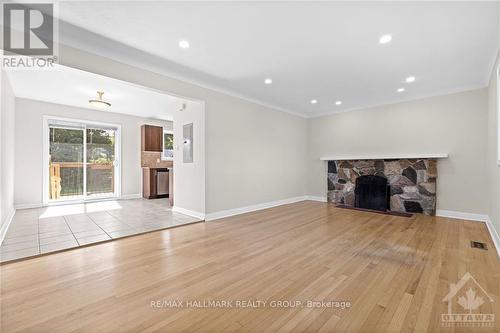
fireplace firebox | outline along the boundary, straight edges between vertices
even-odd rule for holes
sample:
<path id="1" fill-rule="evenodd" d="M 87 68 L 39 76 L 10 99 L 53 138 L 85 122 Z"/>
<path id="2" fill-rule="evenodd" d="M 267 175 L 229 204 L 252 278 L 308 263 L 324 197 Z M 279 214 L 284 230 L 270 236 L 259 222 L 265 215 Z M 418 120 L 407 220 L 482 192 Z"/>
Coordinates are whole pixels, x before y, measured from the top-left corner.
<path id="1" fill-rule="evenodd" d="M 355 193 L 355 207 L 365 209 L 376 210 L 385 212 L 390 210 L 390 189 L 387 178 L 375 175 L 362 175 L 356 179 L 354 195 Z"/>

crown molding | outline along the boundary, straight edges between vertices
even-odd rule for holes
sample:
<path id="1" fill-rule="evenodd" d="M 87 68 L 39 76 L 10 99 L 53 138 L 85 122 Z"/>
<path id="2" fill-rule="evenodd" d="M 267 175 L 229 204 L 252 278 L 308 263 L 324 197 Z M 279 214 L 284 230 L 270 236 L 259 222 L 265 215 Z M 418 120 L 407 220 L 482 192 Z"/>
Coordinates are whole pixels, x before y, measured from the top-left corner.
<path id="1" fill-rule="evenodd" d="M 168 60 L 162 58 L 131 47 L 126 45 L 65 22 L 60 22 L 61 29 L 59 39 L 59 43 L 64 46 L 110 59 L 141 69 L 165 76 L 178 81 L 216 92 L 239 99 L 255 104 L 303 118 L 309 118 L 306 114 L 251 97 L 247 95 L 221 86 L 216 84 L 209 84 L 172 70 L 166 69 L 171 67 Z M 150 59 L 149 63 L 146 59 Z"/>
<path id="2" fill-rule="evenodd" d="M 309 116 L 308 118 L 317 118 L 332 115 L 350 112 L 357 111 L 362 111 L 368 109 L 394 105 L 409 102 L 417 101 L 430 98 L 451 95 L 464 92 L 477 90 L 486 88 L 489 85 L 478 84 L 468 86 L 441 91 L 437 93 L 428 94 L 416 97 L 403 99 L 399 99 L 395 101 L 386 103 L 379 103 L 371 104 L 335 111 L 331 111 L 314 114 Z"/>

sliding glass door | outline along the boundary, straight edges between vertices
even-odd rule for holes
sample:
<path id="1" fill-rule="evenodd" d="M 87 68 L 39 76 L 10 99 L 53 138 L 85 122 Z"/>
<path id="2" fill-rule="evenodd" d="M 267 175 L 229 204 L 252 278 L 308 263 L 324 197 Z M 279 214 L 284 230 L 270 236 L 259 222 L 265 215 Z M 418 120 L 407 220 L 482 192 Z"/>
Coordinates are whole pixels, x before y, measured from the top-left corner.
<path id="1" fill-rule="evenodd" d="M 86 188 L 85 192 L 86 196 L 96 198 L 114 195 L 115 191 L 115 146 L 116 130 L 109 128 L 86 128 Z"/>
<path id="2" fill-rule="evenodd" d="M 82 198 L 84 193 L 84 172 L 83 168 L 84 162 L 84 131 L 76 127 L 72 127 L 59 125 L 49 126 L 49 179 L 50 183 L 49 192 L 49 200 L 68 200 Z"/>
<path id="3" fill-rule="evenodd" d="M 119 168 L 118 149 L 119 128 L 115 126 L 55 119 L 47 119 L 48 142 L 47 159 L 48 168 L 47 172 L 48 198 L 47 202 L 76 201 L 113 197 L 118 196 L 119 179 L 118 174 Z"/>

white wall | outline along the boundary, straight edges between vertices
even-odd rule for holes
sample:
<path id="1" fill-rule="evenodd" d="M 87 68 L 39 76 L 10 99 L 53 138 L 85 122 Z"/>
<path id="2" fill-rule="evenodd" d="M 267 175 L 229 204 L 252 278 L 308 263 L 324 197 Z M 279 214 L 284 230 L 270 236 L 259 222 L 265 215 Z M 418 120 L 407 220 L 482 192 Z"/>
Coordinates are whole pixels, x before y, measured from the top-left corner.
<path id="1" fill-rule="evenodd" d="M 247 101 L 174 79 L 72 48 L 61 46 L 59 54 L 61 64 L 123 80 L 171 93 L 204 101 L 205 105 L 205 119 L 206 213 L 208 213 L 305 195 L 306 189 L 306 143 L 307 119 L 285 113 Z"/>
<path id="2" fill-rule="evenodd" d="M 482 214 L 486 214 L 488 207 L 488 201 L 485 191 L 487 183 L 484 161 L 486 154 L 487 90 L 477 90 L 360 110 L 311 119 L 308 126 L 309 176 L 309 195 L 325 196 L 327 191 L 326 174 L 326 162 L 319 161 L 319 157 L 333 155 L 344 155 L 383 154 L 388 155 L 430 153 L 448 153 L 450 158 L 438 161 L 437 209 Z"/>
<path id="3" fill-rule="evenodd" d="M 172 122 L 143 118 L 108 112 L 98 111 L 32 100 L 17 98 L 16 103 L 15 136 L 15 205 L 23 207 L 30 206 L 38 206 L 42 204 L 43 160 L 43 116 L 46 115 L 117 124 L 121 125 L 121 138 L 122 144 L 121 151 L 122 161 L 121 165 L 122 195 L 140 195 L 142 191 L 141 144 L 140 125 L 145 124 L 164 126 L 172 130 Z"/>
<path id="4" fill-rule="evenodd" d="M 0 137 L 0 214 L 0 243 L 5 234 L 7 225 L 14 212 L 14 133 L 15 111 L 15 98 L 12 89 L 5 72 L 1 70 L 0 78 L 1 84 L 1 94 Z"/>
<path id="5" fill-rule="evenodd" d="M 189 211 L 196 216 L 204 217 L 205 211 L 205 132 L 204 109 L 203 103 L 187 101 L 185 110 L 176 110 L 173 112 L 174 128 L 174 209 L 181 209 Z M 193 163 L 184 163 L 183 158 L 183 125 L 193 123 Z"/>
<path id="6" fill-rule="evenodd" d="M 499 88 L 496 76 L 497 70 L 500 65 L 500 52 L 499 52 L 495 66 L 491 76 L 491 78 L 488 90 L 488 144 L 487 157 L 486 161 L 487 165 L 489 190 L 489 216 L 499 235 L 500 233 L 500 167 L 497 163 L 497 153 L 500 140 L 500 133 L 498 133 L 498 107 L 499 109 L 498 100 Z"/>
<path id="7" fill-rule="evenodd" d="M 307 120 L 299 117 L 215 93 L 207 102 L 206 125 L 207 210 L 209 213 L 305 195 L 307 183 L 306 175 L 307 153 Z"/>

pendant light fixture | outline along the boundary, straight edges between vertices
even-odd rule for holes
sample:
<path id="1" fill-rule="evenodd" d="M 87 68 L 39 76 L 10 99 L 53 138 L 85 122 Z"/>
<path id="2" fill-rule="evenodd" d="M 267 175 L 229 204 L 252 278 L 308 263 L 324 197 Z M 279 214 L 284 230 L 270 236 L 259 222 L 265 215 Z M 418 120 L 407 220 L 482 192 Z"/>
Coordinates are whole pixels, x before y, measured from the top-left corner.
<path id="1" fill-rule="evenodd" d="M 111 105 L 111 103 L 104 101 L 102 97 L 104 93 L 104 92 L 101 91 L 97 91 L 98 97 L 97 99 L 93 99 L 89 100 L 89 103 L 93 106 L 100 109 L 106 109 L 110 107 Z"/>

